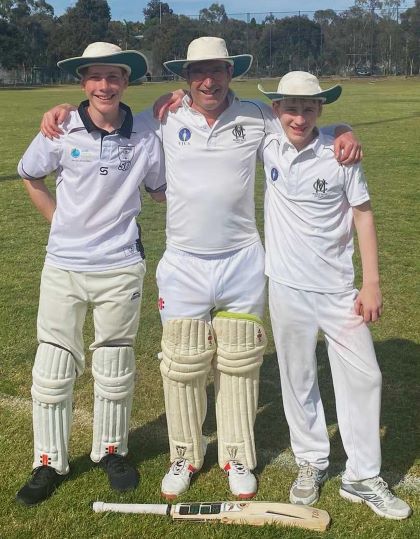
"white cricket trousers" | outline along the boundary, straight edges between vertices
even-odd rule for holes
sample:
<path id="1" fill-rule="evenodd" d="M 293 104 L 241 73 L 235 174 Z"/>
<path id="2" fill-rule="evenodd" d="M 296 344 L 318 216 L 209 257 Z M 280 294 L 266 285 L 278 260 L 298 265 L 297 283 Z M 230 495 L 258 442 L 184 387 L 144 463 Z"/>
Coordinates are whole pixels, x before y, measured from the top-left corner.
<path id="1" fill-rule="evenodd" d="M 265 304 L 265 290 L 266 278 L 264 272 L 264 261 L 265 253 L 260 241 L 234 252 L 217 255 L 201 256 L 171 248 L 167 249 L 158 265 L 157 272 L 157 282 L 159 290 L 159 306 L 162 323 L 168 320 L 190 318 L 211 321 L 212 311 L 222 310 L 231 312 L 253 314 L 262 318 Z"/>
<path id="2" fill-rule="evenodd" d="M 38 341 L 56 345 L 69 351 L 75 360 L 77 374 L 81 375 L 84 371 L 85 363 L 83 336 L 83 327 L 89 303 L 93 305 L 93 315 L 95 331 L 95 341 L 90 345 L 90 349 L 94 350 L 102 346 L 133 346 L 138 328 L 143 281 L 146 269 L 145 260 L 126 267 L 96 272 L 78 272 L 61 269 L 46 264 L 42 270 L 37 326 Z"/>
<path id="3" fill-rule="evenodd" d="M 381 374 L 377 362 L 370 332 L 366 324 L 354 311 L 354 301 L 357 295 L 357 290 L 331 294 L 303 291 L 280 284 L 269 279 L 269 299 L 270 313 L 279 366 L 284 410 L 290 431 L 292 449 L 298 464 L 305 461 L 322 470 L 328 468 L 330 447 L 324 412 L 318 385 L 316 351 L 318 330 L 323 332 L 328 353 L 334 388 L 338 423 L 343 444 L 347 457 L 344 479 L 351 481 L 358 481 L 373 477 L 379 474 L 381 464 L 380 431 Z"/>

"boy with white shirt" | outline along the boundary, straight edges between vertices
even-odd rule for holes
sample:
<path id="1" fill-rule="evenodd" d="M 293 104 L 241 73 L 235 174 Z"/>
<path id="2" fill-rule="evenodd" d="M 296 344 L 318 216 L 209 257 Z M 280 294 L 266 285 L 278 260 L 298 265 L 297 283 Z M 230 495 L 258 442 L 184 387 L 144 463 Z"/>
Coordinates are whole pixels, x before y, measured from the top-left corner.
<path id="1" fill-rule="evenodd" d="M 265 211 L 266 273 L 269 278 L 270 312 L 280 371 L 284 410 L 289 425 L 292 449 L 299 467 L 299 474 L 290 491 L 290 502 L 311 505 L 318 500 L 320 487 L 327 477 L 329 440 L 317 379 L 316 344 L 319 329 L 324 332 L 333 378 L 339 428 L 348 459 L 340 490 L 341 496 L 354 502 L 365 503 L 381 516 L 394 519 L 407 518 L 412 511 L 407 504 L 393 495 L 379 475 L 381 462 L 379 423 L 381 391 L 381 376 L 367 323 L 378 319 L 383 311 L 379 280 L 376 235 L 366 182 L 360 164 L 344 167 L 335 160 L 333 149 L 334 139 L 319 132 L 315 126 L 323 105 L 334 102 L 342 94 L 340 85 L 323 91 L 317 79 L 308 72 L 289 72 L 281 80 L 277 92 L 267 92 L 258 87 L 271 100 L 284 132 L 267 136 L 260 155 L 264 162 L 266 178 Z M 357 232 L 363 270 L 363 285 L 360 292 L 353 287 L 353 224 Z"/>
<path id="2" fill-rule="evenodd" d="M 37 326 L 38 346 L 33 369 L 32 399 L 33 403 L 34 459 L 32 476 L 16 495 L 17 501 L 25 505 L 34 505 L 48 498 L 69 474 L 68 448 L 72 416 L 72 395 L 75 378 L 83 373 L 85 362 L 82 331 L 88 304 L 93 306 L 95 341 L 91 346 L 95 397 L 91 459 L 105 470 L 112 488 L 122 492 L 138 485 L 138 472 L 126 460 L 130 414 L 134 388 L 135 367 L 134 342 L 139 322 L 139 311 L 145 267 L 143 248 L 136 219 L 141 207 L 139 188 L 142 183 L 156 201 L 164 200 L 165 178 L 163 156 L 158 138 L 132 116 L 131 109 L 119 101 L 128 83 L 144 76 L 147 71 L 146 57 L 136 51 L 123 51 L 116 45 L 98 42 L 88 45 L 82 56 L 61 61 L 58 65 L 79 79 L 87 98 L 63 125 L 63 133 L 58 139 L 48 140 L 38 133 L 19 162 L 18 170 L 33 203 L 51 225 L 44 268 L 42 272 Z M 43 178 L 55 170 L 57 176 L 55 198 L 48 189 Z"/>

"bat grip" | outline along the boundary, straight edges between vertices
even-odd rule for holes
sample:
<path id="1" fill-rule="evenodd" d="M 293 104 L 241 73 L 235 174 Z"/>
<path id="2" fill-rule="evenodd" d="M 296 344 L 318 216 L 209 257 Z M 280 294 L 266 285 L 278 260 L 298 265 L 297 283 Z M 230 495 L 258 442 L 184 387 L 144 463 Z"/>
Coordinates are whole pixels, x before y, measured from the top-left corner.
<path id="1" fill-rule="evenodd" d="M 151 514 L 168 515 L 170 510 L 170 506 L 166 504 L 130 504 L 108 503 L 100 501 L 95 501 L 97 502 L 93 502 L 92 507 L 94 512 L 113 512 L 128 513 Z"/>

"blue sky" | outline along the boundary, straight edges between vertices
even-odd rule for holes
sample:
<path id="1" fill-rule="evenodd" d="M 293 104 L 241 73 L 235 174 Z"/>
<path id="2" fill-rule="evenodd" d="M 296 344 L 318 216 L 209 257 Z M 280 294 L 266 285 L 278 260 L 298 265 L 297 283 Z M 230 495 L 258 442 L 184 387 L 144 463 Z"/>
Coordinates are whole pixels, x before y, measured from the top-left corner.
<path id="1" fill-rule="evenodd" d="M 299 10 L 303 11 L 314 11 L 318 9 L 333 9 L 337 11 L 346 9 L 355 3 L 351 0 L 298 0 L 296 3 L 289 0 L 263 0 L 257 3 L 255 0 L 228 0 L 217 2 L 223 4 L 227 13 L 230 14 L 249 13 L 258 19 L 262 19 L 256 13 L 281 12 L 285 14 L 277 17 L 286 16 L 287 11 L 292 14 Z M 127 20 L 132 21 L 143 20 L 143 8 L 148 4 L 147 0 L 108 0 L 113 20 Z M 168 0 L 167 2 L 174 13 L 183 14 L 190 16 L 198 15 L 199 11 L 204 8 L 208 8 L 212 4 L 214 0 Z M 74 6 L 77 0 L 47 0 L 54 8 L 56 16 L 64 13 L 67 7 Z M 242 17 L 238 16 L 234 18 L 241 18 L 246 21 L 246 14 Z M 407 4 L 413 4 L 412 0 L 408 0 Z"/>

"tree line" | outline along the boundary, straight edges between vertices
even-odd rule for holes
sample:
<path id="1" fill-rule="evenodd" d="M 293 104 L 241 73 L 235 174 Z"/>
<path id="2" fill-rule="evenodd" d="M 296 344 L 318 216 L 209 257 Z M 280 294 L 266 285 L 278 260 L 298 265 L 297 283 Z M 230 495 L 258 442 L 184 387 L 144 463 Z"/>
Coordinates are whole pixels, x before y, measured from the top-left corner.
<path id="1" fill-rule="evenodd" d="M 169 4 L 158 0 L 150 0 L 143 12 L 143 22 L 112 21 L 110 9 L 107 0 L 79 0 L 61 16 L 55 16 L 53 7 L 44 0 L 0 0 L 0 67 L 7 70 L 18 70 L 26 82 L 48 82 L 63 79 L 55 64 L 61 59 L 80 55 L 87 44 L 94 41 L 108 41 L 119 44 L 123 49 L 144 50 L 150 60 L 152 77 L 169 76 L 161 65 L 165 60 L 185 57 L 187 44 L 194 38 L 204 35 L 221 36 L 227 41 L 230 54 L 252 53 L 255 59 L 249 76 L 279 76 L 290 70 L 303 69 L 320 75 L 419 74 L 420 65 L 420 0 L 415 0 L 414 6 L 405 9 L 404 0 L 356 0 L 348 10 L 337 12 L 331 9 L 315 11 L 311 17 L 302 13 L 277 19 L 271 12 L 260 22 L 248 17 L 246 22 L 227 15 L 223 4 L 214 3 L 201 10 L 197 18 L 174 14 Z"/>

